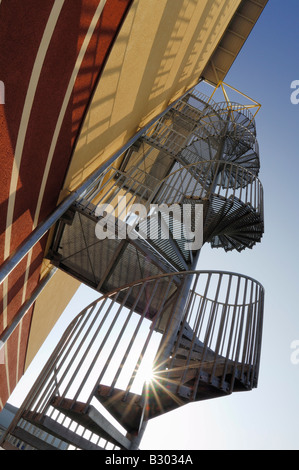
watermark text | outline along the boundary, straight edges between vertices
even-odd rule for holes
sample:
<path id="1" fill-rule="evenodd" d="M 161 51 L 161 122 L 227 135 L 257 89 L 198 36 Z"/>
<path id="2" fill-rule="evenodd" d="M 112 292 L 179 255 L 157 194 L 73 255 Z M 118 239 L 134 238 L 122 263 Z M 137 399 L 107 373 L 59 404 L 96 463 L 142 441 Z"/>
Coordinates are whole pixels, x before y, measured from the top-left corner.
<path id="1" fill-rule="evenodd" d="M 290 88 L 294 90 L 291 94 L 290 97 L 291 103 L 295 105 L 299 104 L 299 80 L 295 80 L 291 82 L 291 84 Z"/>
<path id="2" fill-rule="evenodd" d="M 147 207 L 141 204 L 133 204 L 129 206 L 124 205 L 120 199 L 118 205 L 115 207 L 109 204 L 102 204 L 97 207 L 95 213 L 99 220 L 96 225 L 95 233 L 97 238 L 101 240 L 107 239 L 128 239 L 135 240 L 140 237 L 144 239 L 158 240 L 159 239 L 165 240 L 169 239 L 180 240 L 184 242 L 184 249 L 189 250 L 199 250 L 203 244 L 203 208 L 202 204 L 196 204 L 192 206 L 189 204 L 173 204 L 169 205 L 165 204 L 151 204 Z"/>
<path id="3" fill-rule="evenodd" d="M 298 365 L 299 363 L 299 340 L 293 340 L 290 346 L 290 347 L 293 351 L 291 354 L 290 359 L 292 364 L 294 365 Z"/>

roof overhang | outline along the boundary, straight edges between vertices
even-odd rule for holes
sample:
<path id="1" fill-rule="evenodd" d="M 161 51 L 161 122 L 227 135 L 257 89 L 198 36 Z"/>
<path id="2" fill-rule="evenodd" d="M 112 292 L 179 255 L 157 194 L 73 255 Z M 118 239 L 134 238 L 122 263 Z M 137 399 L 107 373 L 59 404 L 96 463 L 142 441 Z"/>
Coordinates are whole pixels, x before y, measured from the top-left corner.
<path id="1" fill-rule="evenodd" d="M 212 84 L 215 85 L 224 80 L 229 70 L 236 58 L 265 7 L 268 1 L 269 0 L 242 0 L 231 21 L 203 72 L 203 78 Z"/>

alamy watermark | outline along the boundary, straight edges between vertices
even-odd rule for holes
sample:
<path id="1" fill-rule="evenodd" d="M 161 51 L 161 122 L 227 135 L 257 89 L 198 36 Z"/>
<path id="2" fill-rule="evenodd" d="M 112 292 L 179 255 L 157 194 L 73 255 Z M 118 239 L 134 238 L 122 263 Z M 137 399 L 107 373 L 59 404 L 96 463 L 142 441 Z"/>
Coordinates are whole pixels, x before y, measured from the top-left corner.
<path id="1" fill-rule="evenodd" d="M 299 363 L 299 340 L 293 340 L 291 343 L 290 347 L 293 351 L 290 356 L 291 363 L 294 365 L 298 365 Z"/>
<path id="2" fill-rule="evenodd" d="M 291 83 L 290 88 L 294 90 L 291 94 L 290 97 L 291 103 L 295 105 L 299 104 L 299 80 L 293 80 Z"/>
<path id="3" fill-rule="evenodd" d="M 170 238 L 183 241 L 185 250 L 199 250 L 203 244 L 203 204 L 173 204 L 169 205 L 165 204 L 150 204 L 149 207 L 142 204 L 125 205 L 122 198 L 120 196 L 116 207 L 110 204 L 101 204 L 97 206 L 95 214 L 99 219 L 96 225 L 95 232 L 97 238 L 101 240 L 107 239 L 128 239 L 135 240 L 139 238 L 155 240 L 161 239 L 165 240 Z"/>
<path id="4" fill-rule="evenodd" d="M 4 82 L 0 80 L 0 105 L 6 104 L 5 103 L 5 87 Z"/>

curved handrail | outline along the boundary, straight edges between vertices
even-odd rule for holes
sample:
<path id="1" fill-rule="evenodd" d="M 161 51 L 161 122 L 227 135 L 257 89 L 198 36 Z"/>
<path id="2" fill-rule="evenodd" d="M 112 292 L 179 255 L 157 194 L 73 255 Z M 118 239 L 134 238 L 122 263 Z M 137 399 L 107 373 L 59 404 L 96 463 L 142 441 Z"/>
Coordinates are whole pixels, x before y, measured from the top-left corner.
<path id="1" fill-rule="evenodd" d="M 254 121 L 254 117 L 253 115 L 246 105 L 243 105 L 239 103 L 235 102 L 229 102 L 229 103 L 225 101 L 217 102 L 208 96 L 201 92 L 195 89 L 194 89 L 187 95 L 191 97 L 193 96 L 198 99 L 204 102 L 212 107 L 216 110 L 230 109 L 242 112 L 244 115 L 250 119 L 250 121 Z"/>
<path id="2" fill-rule="evenodd" d="M 263 213 L 263 189 L 262 184 L 254 172 L 236 163 L 219 160 L 207 160 L 183 166 L 174 171 L 162 180 L 157 186 L 162 189 L 159 195 L 156 187 L 153 193 L 155 199 L 155 203 L 166 203 L 171 204 L 178 203 L 187 197 L 189 198 L 208 199 L 212 194 L 225 197 L 225 198 L 236 197 L 245 203 L 250 204 L 256 210 Z M 180 180 L 180 176 L 184 171 L 185 176 Z M 148 203 L 152 203 L 153 199 L 149 199 Z M 196 173 L 192 170 L 198 170 Z"/>
<path id="3" fill-rule="evenodd" d="M 202 161 L 209 160 L 213 160 L 217 153 L 217 150 L 211 141 L 211 136 L 206 136 L 199 139 L 192 140 L 181 152 L 177 159 L 180 161 L 188 161 L 188 158 L 192 158 L 189 163 L 199 161 L 198 159 L 200 156 Z M 253 172 L 253 168 L 256 175 L 260 167 L 258 142 L 255 141 L 254 145 L 249 147 L 245 151 L 235 152 L 225 148 L 222 155 L 221 160 L 228 161 L 238 164 L 247 168 Z M 247 164 L 246 158 L 250 158 L 248 168 Z M 212 155 L 210 158 L 208 154 Z"/>
<path id="4" fill-rule="evenodd" d="M 265 293 L 265 290 L 262 284 L 251 276 L 246 275 L 235 272 L 228 271 L 224 270 L 214 271 L 216 270 L 191 270 L 187 271 L 175 272 L 167 273 L 163 273 L 145 278 L 124 285 L 120 287 L 114 289 L 108 293 L 102 295 L 97 299 L 93 301 L 78 314 L 71 322 L 67 328 L 73 326 L 80 317 L 82 315 L 89 309 L 95 306 L 97 303 L 127 289 L 141 285 L 146 282 L 151 282 L 170 277 L 177 277 L 179 276 L 186 277 L 197 274 L 202 275 L 213 275 L 213 274 L 230 276 L 237 277 L 241 279 L 249 281 L 255 284 L 260 288 L 263 293 Z"/>
<path id="5" fill-rule="evenodd" d="M 192 142 L 200 139 L 204 140 L 210 137 L 220 138 L 219 139 L 227 137 L 235 139 L 237 145 L 239 143 L 244 144 L 246 151 L 251 149 L 258 154 L 258 143 L 255 134 L 247 128 L 237 123 L 231 123 L 235 129 L 235 136 L 230 132 L 222 134 L 215 125 L 218 122 L 209 122 L 204 115 L 196 124 L 196 127 L 186 135 L 167 124 L 162 119 L 156 122 L 143 137 L 149 144 L 163 149 L 176 157 L 179 157 L 180 153 L 186 149 Z M 237 135 L 237 131 L 241 131 L 241 135 Z"/>
<path id="6" fill-rule="evenodd" d="M 251 148 L 255 148 L 257 144 L 257 139 L 255 133 L 251 131 L 248 127 L 236 122 L 232 121 L 229 122 L 230 128 L 223 134 L 219 133 L 219 130 L 215 129 L 215 125 L 220 122 L 221 122 L 224 127 L 225 123 L 222 121 L 213 121 L 211 122 L 207 121 L 206 117 L 210 117 L 212 115 L 206 115 L 200 119 L 200 121 L 195 129 L 194 128 L 193 134 L 199 138 L 203 138 L 207 137 L 207 131 L 211 136 L 228 137 L 233 137 L 237 140 L 235 141 L 246 142 Z M 235 134 L 232 134 L 232 127 L 233 129 Z M 215 116 L 219 116 L 215 114 Z"/>
<path id="7" fill-rule="evenodd" d="M 251 123 L 252 121 L 254 126 L 254 117 L 253 115 L 246 105 L 243 105 L 239 103 L 235 102 L 231 102 L 227 103 L 226 101 L 223 102 L 219 102 L 215 103 L 214 108 L 217 110 L 225 110 L 229 111 L 231 110 L 236 111 L 241 113 L 250 120 Z"/>
<path id="8" fill-rule="evenodd" d="M 191 372 L 194 382 L 192 393 L 195 400 L 197 388 L 201 380 L 211 380 L 215 386 L 229 393 L 233 391 L 235 379 L 250 388 L 256 384 L 259 366 L 263 317 L 264 287 L 259 282 L 249 276 L 228 271 L 194 270 L 185 272 L 161 274 L 136 281 L 115 289 L 93 301 L 73 318 L 65 330 L 53 352 L 18 412 L 13 426 L 17 426 L 20 419 L 26 419 L 26 412 L 30 411 L 40 420 L 46 415 L 54 420 L 57 412 L 52 406 L 52 398 L 57 397 L 62 403 L 64 398 L 69 398 L 73 404 L 78 400 L 85 403 L 86 410 L 94 397 L 99 384 L 109 382 L 111 389 L 119 388 L 118 382 L 124 371 L 126 385 L 122 385 L 125 400 L 142 368 L 143 361 L 149 353 L 156 367 L 155 382 L 165 389 L 163 384 L 169 375 L 169 383 L 173 384 L 171 377 L 181 371 L 177 387 L 184 386 L 184 378 Z M 176 357 L 180 357 L 180 342 L 186 326 L 191 332 L 190 347 L 183 365 L 177 366 Z M 178 290 L 175 296 L 168 296 L 173 280 L 178 275 L 192 281 L 188 289 L 189 296 L 185 297 L 184 291 Z M 146 317 L 146 311 L 151 302 L 156 301 L 157 287 L 164 280 L 163 295 L 156 316 L 149 321 Z M 137 302 L 144 293 L 146 302 L 143 313 L 138 313 L 136 321 L 132 316 Z M 193 301 L 198 292 L 200 286 L 204 299 L 199 306 Z M 208 315 L 209 319 L 205 321 L 204 334 L 200 336 L 199 324 L 204 325 L 200 320 L 203 315 Z M 226 298 L 226 303 L 222 303 L 219 296 L 222 282 L 225 288 L 223 294 Z M 231 305 L 229 301 L 229 297 L 244 300 Z M 134 298 L 133 304 L 126 306 L 126 301 L 132 294 Z M 128 335 L 122 349 L 118 350 L 127 333 Z M 217 317 L 218 308 L 222 309 L 219 323 Z M 162 321 L 164 332 L 158 333 Z M 208 297 L 210 288 L 213 292 L 213 298 Z M 227 374 L 231 375 L 232 367 L 235 372 L 229 380 Z M 173 368 L 168 368 L 169 361 L 173 363 Z M 197 355 L 195 363 L 192 357 L 193 353 Z M 211 343 L 214 349 L 213 356 L 210 349 Z M 209 311 L 205 313 L 206 305 L 209 305 Z M 205 379 L 200 379 L 203 372 Z M 215 324 L 217 330 L 214 338 Z M 107 346 L 107 354 L 103 353 Z M 141 386 L 145 378 L 141 378 Z M 202 359 L 197 358 L 200 353 Z"/>

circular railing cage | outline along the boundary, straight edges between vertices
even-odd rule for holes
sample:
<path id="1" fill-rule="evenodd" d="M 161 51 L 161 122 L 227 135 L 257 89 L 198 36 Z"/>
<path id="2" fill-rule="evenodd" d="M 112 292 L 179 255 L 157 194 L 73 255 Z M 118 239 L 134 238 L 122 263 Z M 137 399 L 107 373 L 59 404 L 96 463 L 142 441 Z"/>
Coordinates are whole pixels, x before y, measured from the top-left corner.
<path id="1" fill-rule="evenodd" d="M 259 168 L 259 149 L 256 137 L 255 123 L 252 114 L 246 107 L 233 103 L 228 108 L 226 103 L 211 107 L 207 103 L 205 109 L 200 110 L 183 102 L 173 110 L 172 116 L 167 115 L 154 123 L 144 136 L 144 139 L 154 146 L 160 148 L 179 159 L 183 159 L 187 163 L 192 163 L 187 159 L 191 157 L 190 152 L 199 155 L 195 160 L 219 159 L 238 163 L 245 166 L 250 170 L 258 174 Z"/>
<path id="2" fill-rule="evenodd" d="M 207 160 L 194 163 L 184 166 L 178 163 L 173 166 L 173 170 L 168 176 L 161 180 L 145 172 L 139 168 L 130 168 L 126 173 L 110 167 L 99 181 L 95 190 L 94 186 L 76 202 L 85 211 L 87 207 L 90 215 L 102 214 L 99 208 L 104 207 L 111 218 L 111 224 L 130 223 L 130 208 L 136 208 L 139 204 L 144 207 L 144 211 L 135 214 L 133 229 L 140 229 L 136 233 L 149 239 L 152 219 L 151 214 L 151 207 L 156 206 L 178 207 L 181 211 L 179 215 L 173 216 L 171 220 L 173 230 L 180 231 L 182 240 L 184 240 L 181 212 L 189 210 L 192 229 L 194 230 L 196 214 L 194 210 L 194 205 L 202 204 L 204 209 L 203 232 L 203 242 L 214 242 L 214 238 L 221 234 L 240 235 L 253 238 L 250 245 L 260 241 L 263 233 L 263 189 L 260 181 L 256 175 L 243 166 L 231 162 Z M 244 249 L 247 245 L 240 240 L 240 249 Z M 227 247 L 226 243 L 222 241 L 220 246 Z M 105 216 L 106 224 L 109 216 Z"/>
<path id="3" fill-rule="evenodd" d="M 247 144 L 237 142 L 233 139 L 227 138 L 224 142 L 221 155 L 221 160 L 241 165 L 251 171 L 257 176 L 260 168 L 259 153 L 258 143 L 257 140 Z M 218 155 L 219 143 L 213 136 L 206 136 L 202 138 L 195 138 L 191 141 L 183 148 L 178 156 L 179 159 L 186 164 L 190 163 L 194 163 L 201 160 L 203 161 L 210 160 L 216 160 Z"/>
<path id="4" fill-rule="evenodd" d="M 128 205 L 143 203 L 149 210 L 150 204 L 181 204 L 187 199 L 207 200 L 212 195 L 220 196 L 226 199 L 235 197 L 252 207 L 255 212 L 263 213 L 263 188 L 261 183 L 254 173 L 242 166 L 231 162 L 207 160 L 189 164 L 184 166 L 179 163 L 175 164 L 171 173 L 161 180 L 149 174 L 138 168 L 131 168 L 128 172 L 123 172 L 118 169 L 109 167 L 99 179 L 98 183 L 87 190 L 76 203 L 87 207 L 90 203 L 94 204 L 92 211 L 96 214 L 96 208 L 101 205 L 111 205 L 115 210 L 118 204 L 125 214 Z M 121 211 L 117 214 L 121 218 Z"/>
<path id="5" fill-rule="evenodd" d="M 128 433 L 138 434 L 143 422 L 190 402 L 209 399 L 257 387 L 261 352 L 263 320 L 264 290 L 261 284 L 248 276 L 222 271 L 176 271 L 139 280 L 115 289 L 104 295 L 77 314 L 66 329 L 3 438 L 9 441 L 18 429 L 31 432 L 32 423 L 46 432 L 45 417 L 76 433 L 84 421 L 76 419 L 78 409 L 81 418 L 91 406 L 109 411 Z M 172 161 L 168 176 L 160 178 L 142 170 L 138 165 L 126 170 L 110 167 L 80 196 L 75 205 L 97 218 L 100 205 L 109 206 L 118 222 L 122 219 L 122 209 L 126 218 L 130 204 L 144 204 L 148 214 L 136 217 L 134 226 L 144 223 L 151 210 L 151 205 L 203 205 L 204 225 L 204 240 L 228 249 L 228 243 L 236 247 L 236 239 L 241 247 L 253 245 L 240 240 L 240 234 L 255 241 L 260 239 L 263 229 L 263 188 L 257 176 L 259 171 L 259 155 L 254 117 L 246 106 L 235 103 L 217 103 L 195 90 L 177 103 L 170 112 L 153 124 L 143 137 L 144 142 L 167 154 L 168 162 Z M 61 439 L 56 432 L 49 439 Z M 93 434 L 99 432 L 93 427 L 89 429 Z M 102 438 L 100 432 L 96 437 L 97 443 Z M 127 448 L 127 443 L 120 439 L 121 445 Z"/>
<path id="6" fill-rule="evenodd" d="M 30 414 L 36 417 L 36 424 L 46 416 L 66 424 L 64 414 L 57 410 L 64 399 L 69 400 L 73 406 L 79 402 L 85 404 L 81 408 L 81 414 L 93 403 L 100 387 L 104 386 L 110 397 L 116 391 L 121 394 L 122 402 L 130 401 L 133 393 L 147 402 L 148 418 L 168 411 L 162 408 L 166 398 L 173 402 L 171 409 L 195 400 L 200 400 L 229 394 L 235 391 L 249 390 L 257 386 L 261 350 L 264 292 L 262 285 L 249 277 L 227 272 L 191 271 L 156 276 L 117 289 L 93 302 L 75 317 L 67 328 L 20 409 L 13 426 Z M 182 280 L 183 287 L 178 287 L 177 278 Z M 9 433 L 14 434 L 11 427 Z"/>

